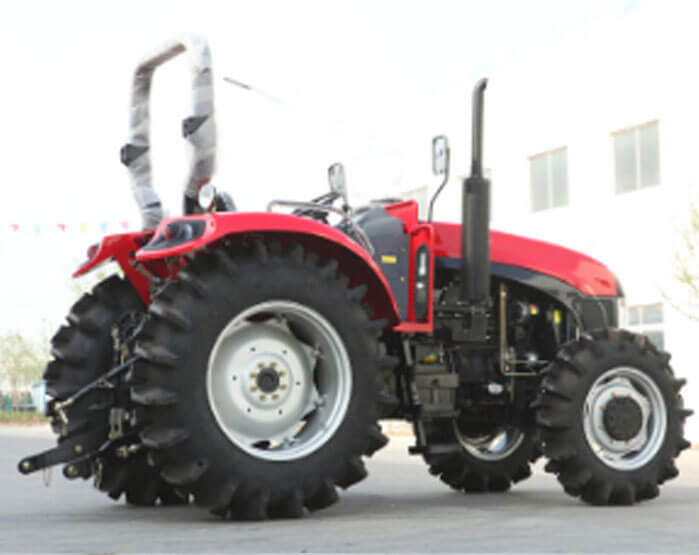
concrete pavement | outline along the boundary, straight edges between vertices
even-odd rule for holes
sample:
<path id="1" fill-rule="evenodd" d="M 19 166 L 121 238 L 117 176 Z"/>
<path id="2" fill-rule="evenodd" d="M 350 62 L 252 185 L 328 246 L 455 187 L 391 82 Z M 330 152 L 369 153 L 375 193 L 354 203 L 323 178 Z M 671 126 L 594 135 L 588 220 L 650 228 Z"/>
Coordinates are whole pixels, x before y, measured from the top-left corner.
<path id="1" fill-rule="evenodd" d="M 52 446 L 52 438 L 45 428 L 0 427 L 0 552 L 61 552 L 149 551 L 172 552 L 237 551 L 241 552 L 396 551 L 427 552 L 473 551 L 488 552 L 695 552 L 699 550 L 699 450 L 687 450 L 679 460 L 680 477 L 663 488 L 659 499 L 631 507 L 607 508 L 590 507 L 565 495 L 554 478 L 544 473 L 539 464 L 533 477 L 506 494 L 468 495 L 453 492 L 428 473 L 422 459 L 406 455 L 410 437 L 393 437 L 389 445 L 369 461 L 369 478 L 342 494 L 339 505 L 303 519 L 254 523 L 223 522 L 194 507 L 134 508 L 115 502 L 93 489 L 89 482 L 68 482 L 55 468 L 51 488 L 45 488 L 40 474 L 24 478 L 15 471 L 20 457 Z"/>

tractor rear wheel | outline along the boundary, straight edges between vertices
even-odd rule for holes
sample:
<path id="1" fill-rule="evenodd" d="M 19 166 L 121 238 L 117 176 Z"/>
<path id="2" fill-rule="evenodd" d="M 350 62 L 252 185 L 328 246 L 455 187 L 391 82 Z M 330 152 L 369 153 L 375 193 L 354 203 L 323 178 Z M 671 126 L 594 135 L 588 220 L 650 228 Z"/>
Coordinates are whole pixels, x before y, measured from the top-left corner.
<path id="1" fill-rule="evenodd" d="M 62 326 L 51 340 L 52 361 L 48 364 L 43 376 L 47 385 L 47 393 L 52 399 L 48 408 L 49 415 L 55 402 L 65 400 L 85 385 L 95 380 L 119 362 L 120 353 L 114 352 L 114 334 L 127 333 L 145 313 L 145 305 L 131 285 L 117 276 L 111 276 L 96 285 L 92 292 L 84 295 L 73 305 L 67 317 L 67 325 Z M 154 505 L 159 498 L 164 505 L 184 500 L 146 464 L 145 453 L 136 453 L 125 459 L 117 457 L 114 453 L 106 453 L 94 466 L 80 469 L 68 464 L 64 469 L 64 475 L 69 478 L 88 477 L 94 473 L 96 486 L 117 501 L 124 493 L 128 503 L 138 505 Z M 110 412 L 113 408 L 114 390 L 96 389 L 64 409 L 69 422 L 64 425 L 55 414 L 52 418 L 52 426 L 59 443 L 68 439 L 77 441 L 76 452 L 86 454 L 97 449 L 107 440 L 110 429 Z"/>
<path id="2" fill-rule="evenodd" d="M 425 455 L 430 473 L 438 477 L 453 489 L 470 493 L 493 492 L 504 492 L 510 489 L 511 485 L 531 476 L 530 464 L 540 456 L 540 443 L 532 432 L 524 431 L 512 426 L 495 428 L 487 432 L 476 433 L 467 431 L 454 420 L 425 423 L 425 429 L 427 444 L 456 444 L 459 449 L 454 453 Z"/>
<path id="3" fill-rule="evenodd" d="M 686 381 L 675 378 L 669 364 L 669 355 L 659 350 L 643 336 L 616 329 L 595 331 L 563 346 L 554 360 L 545 371 L 541 393 L 533 405 L 537 412 L 537 421 L 543 435 L 545 455 L 551 459 L 545 470 L 555 473 L 567 493 L 595 505 L 629 504 L 656 497 L 659 493 L 659 485 L 679 474 L 673 460 L 690 445 L 683 437 L 683 422 L 692 412 L 685 409 L 679 391 Z"/>
<path id="4" fill-rule="evenodd" d="M 284 253 L 280 244 L 257 241 L 252 249 L 229 250 L 226 246 L 199 256 L 179 274 L 178 281 L 168 285 L 150 306 L 151 321 L 141 332 L 137 349 L 147 360 L 134 367 L 132 395 L 145 404 L 149 425 L 140 435 L 166 481 L 193 494 L 196 503 L 221 516 L 237 519 L 302 516 L 305 509 L 317 510 L 337 502 L 336 485 L 345 489 L 367 476 L 361 455 L 370 455 L 388 441 L 377 426 L 377 398 L 382 382 L 377 338 L 386 321 L 373 322 L 361 302 L 367 287 L 348 289 L 346 277 L 336 274 L 337 262 L 331 259 L 318 266 L 316 255 L 296 245 Z"/>

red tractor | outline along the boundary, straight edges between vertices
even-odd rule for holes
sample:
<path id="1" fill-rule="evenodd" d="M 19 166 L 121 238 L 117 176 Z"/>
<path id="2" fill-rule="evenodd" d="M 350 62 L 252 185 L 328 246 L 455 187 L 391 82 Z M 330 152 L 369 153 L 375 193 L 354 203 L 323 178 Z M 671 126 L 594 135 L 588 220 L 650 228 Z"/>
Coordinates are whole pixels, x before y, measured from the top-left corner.
<path id="1" fill-rule="evenodd" d="M 409 451 L 423 457 L 431 473 L 456 490 L 468 492 L 504 491 L 530 475 L 530 464 L 543 454 L 567 493 L 597 505 L 628 504 L 657 497 L 660 484 L 677 475 L 674 459 L 690 444 L 683 438 L 683 423 L 690 414 L 678 393 L 685 381 L 675 377 L 666 354 L 642 336 L 618 329 L 625 298 L 616 275 L 592 258 L 556 245 L 489 230 L 489 182 L 482 174 L 482 119 L 485 79 L 474 90 L 471 176 L 463 181 L 463 224 L 432 222 L 419 220 L 416 202 L 383 200 L 358 209 L 348 206 L 341 165 L 330 167 L 331 191 L 311 202 L 273 201 L 265 213 L 237 212 L 230 198 L 212 189 L 215 143 L 211 70 L 205 42 L 178 42 L 145 61 L 135 73 L 131 141 L 122 150 L 144 218 L 144 231 L 104 237 L 75 275 L 84 275 L 105 261 L 116 260 L 124 275 L 108 277 L 77 302 L 52 340 L 53 359 L 45 369 L 51 421 L 58 438 L 57 447 L 19 462 L 24 475 L 63 462 L 66 478 L 92 478 L 110 497 L 141 505 L 193 502 L 228 518 L 296 517 L 336 503 L 338 486 L 346 489 L 368 475 L 362 460 L 387 444 L 378 421 L 388 418 L 408 419 L 414 425 L 415 445 Z M 194 56 L 194 115 L 184 120 L 183 133 L 193 146 L 192 170 L 185 194 L 185 215 L 162 220 L 159 201 L 149 182 L 148 92 L 155 67 L 186 50 Z M 447 181 L 450 154 L 444 136 L 433 140 L 433 170 Z M 277 205 L 294 209 L 292 214 L 272 212 Z"/>

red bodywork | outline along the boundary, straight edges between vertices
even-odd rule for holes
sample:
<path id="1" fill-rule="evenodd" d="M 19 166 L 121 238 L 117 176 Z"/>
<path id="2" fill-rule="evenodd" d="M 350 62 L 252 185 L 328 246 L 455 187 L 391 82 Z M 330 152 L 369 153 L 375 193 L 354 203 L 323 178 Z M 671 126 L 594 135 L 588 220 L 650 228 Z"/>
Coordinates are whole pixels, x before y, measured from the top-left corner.
<path id="1" fill-rule="evenodd" d="M 123 271 L 125 276 L 132 284 L 143 300 L 149 305 L 150 299 L 149 291 L 150 285 L 148 279 L 134 268 L 135 254 L 153 235 L 152 231 L 128 233 L 105 236 L 97 246 L 97 250 L 89 254 L 88 260 L 84 263 L 73 273 L 73 277 L 78 277 L 87 273 L 104 262 L 113 261 L 117 262 Z"/>
<path id="2" fill-rule="evenodd" d="M 311 219 L 276 213 L 216 213 L 163 220 L 155 232 L 138 232 L 105 237 L 93 257 L 75 272 L 75 276 L 82 275 L 104 261 L 115 259 L 145 302 L 149 303 L 149 280 L 133 266 L 138 262 L 148 272 L 161 276 L 169 274 L 166 259 L 177 261 L 174 268 L 187 262 L 184 256 L 221 239 L 245 235 L 293 240 L 318 253 L 321 258 L 335 258 L 340 271 L 349 277 L 351 286 L 367 284 L 367 298 L 377 317 L 385 318 L 396 331 L 407 333 L 428 333 L 432 331 L 432 294 L 435 257 L 461 258 L 461 225 L 442 223 L 427 224 L 419 221 L 417 202 L 406 201 L 385 206 L 388 212 L 403 222 L 405 231 L 410 237 L 410 263 L 408 275 L 408 285 L 414 283 L 416 250 L 423 244 L 428 246 L 432 255 L 430 259 L 427 322 L 417 322 L 413 309 L 413 287 L 408 286 L 407 317 L 401 320 L 392 291 L 379 266 L 367 251 L 341 231 Z M 585 295 L 618 296 L 616 278 L 603 264 L 583 254 L 551 244 L 500 232 L 491 231 L 491 262 L 521 267 L 550 276 L 567 283 Z M 206 224 L 202 235 L 191 241 L 164 248 L 154 248 L 153 243 L 166 234 L 170 223 L 189 219 L 204 220 Z M 141 248 L 150 240 L 151 246 Z"/>
<path id="3" fill-rule="evenodd" d="M 490 231 L 491 262 L 520 267 L 553 277 L 572 286 L 585 295 L 606 296 L 618 296 L 616 276 L 600 262 L 579 252 L 545 242 L 496 231 Z M 434 223 L 435 236 L 434 251 L 435 256 L 453 258 L 461 258 L 461 225 L 446 223 Z"/>

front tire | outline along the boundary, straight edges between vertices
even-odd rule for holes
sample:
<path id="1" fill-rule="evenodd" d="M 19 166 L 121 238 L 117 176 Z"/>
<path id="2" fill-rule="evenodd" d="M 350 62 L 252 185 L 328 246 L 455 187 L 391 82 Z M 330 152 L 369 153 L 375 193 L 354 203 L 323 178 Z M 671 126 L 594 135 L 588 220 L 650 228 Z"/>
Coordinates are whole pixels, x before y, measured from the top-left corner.
<path id="1" fill-rule="evenodd" d="M 453 489 L 468 493 L 505 492 L 514 484 L 531 477 L 531 464 L 541 455 L 540 442 L 533 432 L 521 430 L 515 427 L 497 428 L 488 433 L 468 434 L 461 430 L 456 420 L 425 423 L 427 443 L 444 444 L 457 444 L 460 449 L 457 453 L 435 455 L 429 454 L 424 456 L 431 474 L 439 477 L 442 481 Z"/>
<path id="2" fill-rule="evenodd" d="M 659 485 L 679 474 L 673 460 L 690 445 L 683 437 L 683 422 L 692 412 L 684 408 L 679 391 L 686 381 L 676 378 L 668 364 L 669 355 L 658 350 L 643 336 L 615 329 L 595 331 L 563 346 L 545 373 L 540 394 L 533 406 L 537 409 L 537 421 L 544 438 L 544 451 L 550 460 L 545 470 L 555 473 L 567 493 L 595 505 L 629 504 L 656 497 L 659 493 Z"/>
<path id="3" fill-rule="evenodd" d="M 347 289 L 347 279 L 336 273 L 337 261 L 329 260 L 319 267 L 315 253 L 306 253 L 298 244 L 283 254 L 279 244 L 256 242 L 253 249 L 233 253 L 223 246 L 212 253 L 199 255 L 154 301 L 149 309 L 152 319 L 139 338 L 139 351 L 147 360 L 134 368 L 132 396 L 145 405 L 149 426 L 141 433 L 142 441 L 151 450 L 150 459 L 161 467 L 164 480 L 193 494 L 196 503 L 223 517 L 257 520 L 269 517 L 299 517 L 307 510 L 321 509 L 338 501 L 335 485 L 346 488 L 367 476 L 361 456 L 371 454 L 387 442 L 377 424 L 377 397 L 382 381 L 377 337 L 384 323 L 372 322 L 361 302 L 367 288 Z"/>

